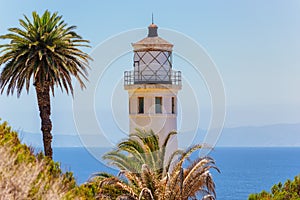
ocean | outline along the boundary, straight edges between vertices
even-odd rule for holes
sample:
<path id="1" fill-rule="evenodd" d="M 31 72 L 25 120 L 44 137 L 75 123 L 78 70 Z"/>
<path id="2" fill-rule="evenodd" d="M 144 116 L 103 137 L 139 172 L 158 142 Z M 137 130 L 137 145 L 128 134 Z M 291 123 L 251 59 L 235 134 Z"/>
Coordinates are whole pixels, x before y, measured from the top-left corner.
<path id="1" fill-rule="evenodd" d="M 274 184 L 280 182 L 285 182 L 286 179 L 293 179 L 296 175 L 300 174 L 300 148 L 238 148 L 220 147 L 211 152 L 210 156 L 214 158 L 217 166 L 221 171 L 222 173 L 212 172 L 216 185 L 217 199 L 222 200 L 242 200 L 247 199 L 250 193 L 257 193 L 263 190 L 269 191 Z M 117 171 L 111 168 L 106 166 L 104 162 L 100 162 L 95 158 L 84 148 L 54 148 L 54 160 L 60 162 L 63 170 L 67 170 L 73 172 L 78 184 L 84 183 L 92 173 L 103 171 L 113 173 L 117 173 Z M 99 156 L 106 151 L 107 150 L 99 149 Z"/>

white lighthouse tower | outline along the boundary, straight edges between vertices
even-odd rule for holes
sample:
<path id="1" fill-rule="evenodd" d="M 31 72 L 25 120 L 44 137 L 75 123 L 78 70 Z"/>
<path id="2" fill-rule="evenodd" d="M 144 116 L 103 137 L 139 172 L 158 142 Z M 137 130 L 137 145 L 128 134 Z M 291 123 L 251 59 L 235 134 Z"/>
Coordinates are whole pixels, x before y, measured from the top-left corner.
<path id="1" fill-rule="evenodd" d="M 158 36 L 157 30 L 158 28 L 153 22 L 148 28 L 148 36 L 145 38 L 137 42 L 132 44 L 134 53 L 133 66 L 133 71 L 125 71 L 124 76 L 124 88 L 128 91 L 129 97 L 129 113 L 130 133 L 134 132 L 136 128 L 148 130 L 152 129 L 155 133 L 159 135 L 160 143 L 162 143 L 169 132 L 177 129 L 177 93 L 181 88 L 181 72 L 172 70 L 172 52 L 173 44 L 172 44 Z M 167 152 L 170 152 L 177 149 L 177 139 L 175 135 L 172 139 Z"/>

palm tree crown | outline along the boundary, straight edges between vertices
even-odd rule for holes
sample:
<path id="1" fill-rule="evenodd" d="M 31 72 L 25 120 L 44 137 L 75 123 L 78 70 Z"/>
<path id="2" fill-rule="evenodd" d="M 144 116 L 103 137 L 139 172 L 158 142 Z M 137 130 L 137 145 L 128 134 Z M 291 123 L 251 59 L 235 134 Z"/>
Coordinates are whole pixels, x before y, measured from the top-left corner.
<path id="1" fill-rule="evenodd" d="M 130 199 L 137 200 L 141 199 L 150 200 L 178 200 L 197 199 L 198 196 L 208 199 L 215 199 L 215 186 L 210 173 L 211 168 L 218 170 L 213 160 L 209 157 L 198 157 L 192 162 L 188 162 L 191 154 L 202 147 L 201 145 L 194 145 L 185 151 L 177 150 L 168 158 L 165 157 L 166 149 L 172 135 L 176 134 L 176 132 L 169 133 L 162 146 L 158 145 L 159 137 L 151 131 L 138 130 L 134 133 L 129 135 L 129 138 L 121 142 L 117 145 L 117 149 L 107 153 L 102 158 L 109 160 L 111 165 L 117 166 L 120 170 L 119 177 L 104 173 L 95 173 L 91 180 L 98 181 L 100 186 L 99 191 L 99 199 Z"/>
<path id="2" fill-rule="evenodd" d="M 62 20 L 62 16 L 58 16 L 57 12 L 52 14 L 46 10 L 43 15 L 39 16 L 36 12 L 32 12 L 32 22 L 28 17 L 24 16 L 25 19 L 20 19 L 19 22 L 22 28 L 12 28 L 8 29 L 10 33 L 0 36 L 1 39 L 7 39 L 11 42 L 0 46 L 1 53 L 0 58 L 0 65 L 4 64 L 0 79 L 0 90 L 2 94 L 6 88 L 7 95 L 12 94 L 16 89 L 18 98 L 25 87 L 28 94 L 31 82 L 35 87 L 41 119 L 45 154 L 52 158 L 52 152 L 51 143 L 52 137 L 51 133 L 52 125 L 50 118 L 50 90 L 54 93 L 54 86 L 60 87 L 62 91 L 71 92 L 73 95 L 73 90 L 71 76 L 74 76 L 78 81 L 81 87 L 85 87 L 83 80 L 87 79 L 87 69 L 90 56 L 78 48 L 87 46 L 88 41 L 82 39 L 79 35 L 74 32 L 75 26 L 69 26 Z"/>
<path id="3" fill-rule="evenodd" d="M 86 79 L 89 56 L 77 47 L 88 46 L 82 43 L 87 43 L 88 41 L 83 39 L 73 31 L 77 27 L 67 25 L 57 13 L 52 14 L 47 10 L 41 17 L 35 12 L 32 13 L 33 19 L 33 23 L 25 16 L 25 20 L 20 19 L 19 21 L 23 29 L 17 28 L 12 28 L 8 29 L 11 33 L 1 36 L 0 39 L 8 39 L 12 42 L 0 46 L 3 54 L 0 58 L 0 64 L 6 64 L 1 74 L 0 86 L 2 93 L 7 85 L 7 94 L 12 94 L 16 88 L 19 97 L 25 84 L 28 93 L 31 77 L 35 85 L 40 85 L 41 87 L 48 86 L 53 90 L 53 86 L 56 85 L 65 90 L 73 92 L 71 80 L 71 75 L 75 76 L 82 87 L 86 87 L 82 79 Z"/>

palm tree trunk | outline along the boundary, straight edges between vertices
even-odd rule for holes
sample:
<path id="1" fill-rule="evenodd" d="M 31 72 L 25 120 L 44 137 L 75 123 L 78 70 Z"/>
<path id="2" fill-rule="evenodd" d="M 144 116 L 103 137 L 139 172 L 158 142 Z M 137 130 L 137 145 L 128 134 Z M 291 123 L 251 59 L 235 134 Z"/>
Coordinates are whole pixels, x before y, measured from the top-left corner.
<path id="1" fill-rule="evenodd" d="M 40 111 L 41 125 L 41 130 L 43 135 L 43 139 L 44 149 L 45 155 L 52 159 L 52 155 L 53 153 L 51 145 L 52 140 L 52 136 L 51 132 L 52 128 L 52 123 L 50 117 L 51 113 L 50 100 L 50 90 L 49 83 L 45 83 L 42 87 L 38 82 L 35 86 L 38 103 L 39 111 Z"/>

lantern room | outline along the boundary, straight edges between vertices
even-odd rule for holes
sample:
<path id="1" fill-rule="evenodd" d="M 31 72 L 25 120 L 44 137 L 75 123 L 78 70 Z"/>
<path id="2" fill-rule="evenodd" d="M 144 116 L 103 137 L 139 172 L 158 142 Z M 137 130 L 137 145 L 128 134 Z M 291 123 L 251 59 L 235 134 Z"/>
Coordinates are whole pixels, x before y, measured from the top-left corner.
<path id="1" fill-rule="evenodd" d="M 172 52 L 173 44 L 172 44 L 158 36 L 157 25 L 152 23 L 148 28 L 148 36 L 145 38 L 137 42 L 132 44 L 134 53 L 133 66 L 133 71 L 127 71 L 124 75 L 125 85 L 132 84 L 181 84 L 181 75 L 180 71 L 172 71 Z"/>

